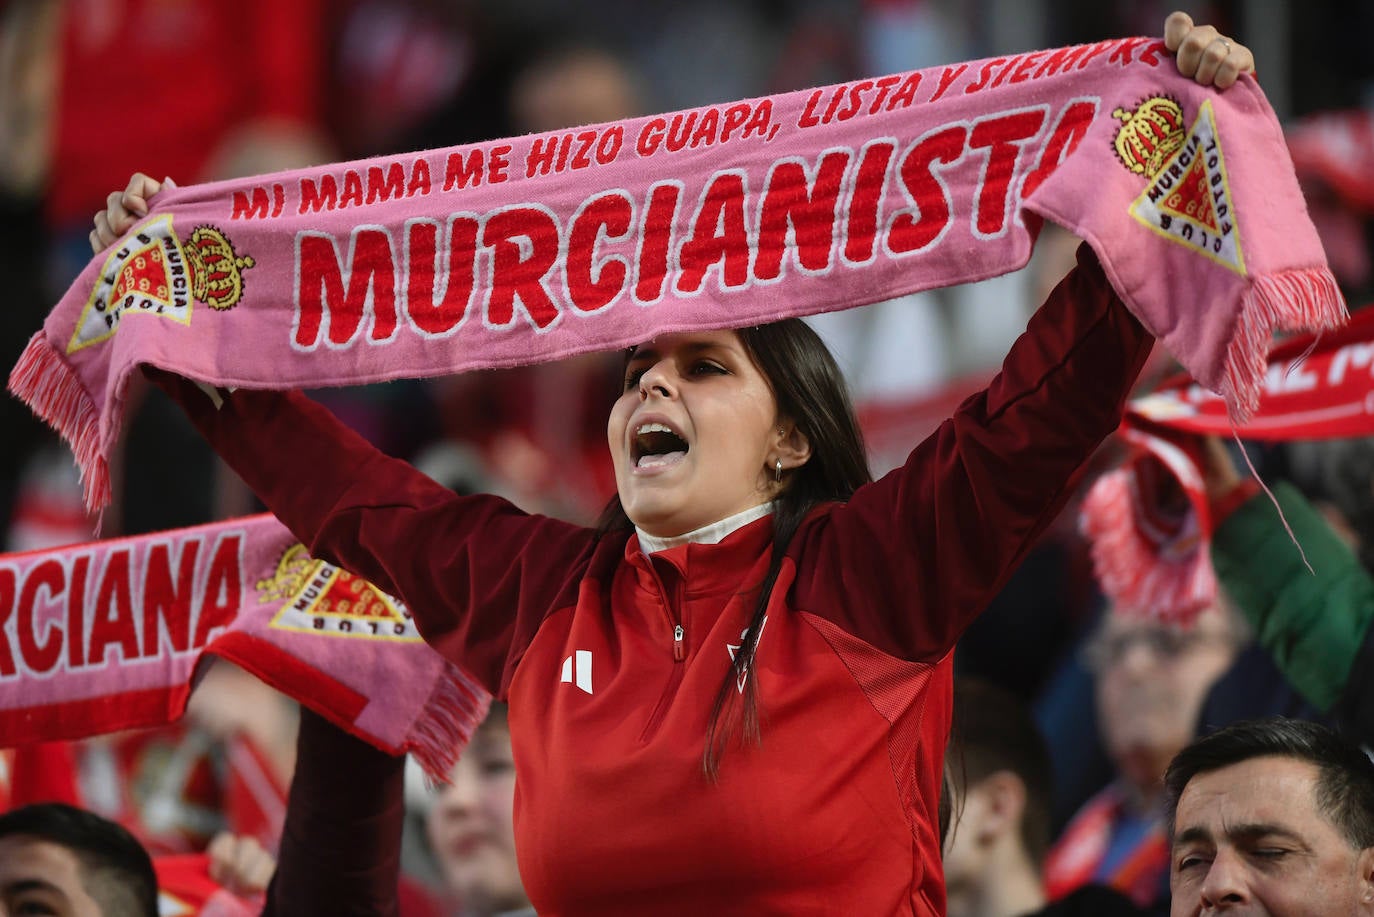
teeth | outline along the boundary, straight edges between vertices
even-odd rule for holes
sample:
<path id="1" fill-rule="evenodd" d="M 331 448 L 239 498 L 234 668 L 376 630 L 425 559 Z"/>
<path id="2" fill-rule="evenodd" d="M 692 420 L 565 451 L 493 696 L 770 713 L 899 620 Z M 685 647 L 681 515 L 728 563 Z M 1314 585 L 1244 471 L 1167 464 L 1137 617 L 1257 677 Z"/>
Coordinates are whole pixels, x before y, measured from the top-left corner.
<path id="1" fill-rule="evenodd" d="M 675 464 L 683 460 L 689 447 L 684 438 L 665 423 L 653 421 L 645 421 L 637 425 L 630 449 L 632 462 L 639 468 L 648 468 Z"/>

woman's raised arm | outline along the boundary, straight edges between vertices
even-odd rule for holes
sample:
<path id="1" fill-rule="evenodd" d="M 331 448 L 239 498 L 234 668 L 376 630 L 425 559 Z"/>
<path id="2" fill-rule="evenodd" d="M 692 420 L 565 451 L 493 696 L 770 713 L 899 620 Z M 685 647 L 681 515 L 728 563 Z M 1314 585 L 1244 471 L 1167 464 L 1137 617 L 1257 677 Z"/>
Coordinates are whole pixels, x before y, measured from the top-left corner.
<path id="1" fill-rule="evenodd" d="M 402 461 L 385 455 L 303 393 L 260 390 L 217 391 L 162 370 L 144 368 L 147 375 L 177 402 L 219 455 L 318 559 L 329 561 L 363 577 L 407 603 L 425 640 L 498 695 L 512 651 L 517 653 L 559 596 L 574 587 L 594 539 L 593 531 L 546 517 L 530 516 L 503 499 L 488 495 L 459 496 Z M 106 247 L 148 213 L 147 200 L 164 185 L 138 173 L 123 192 L 112 193 L 91 234 L 92 246 Z"/>
<path id="2" fill-rule="evenodd" d="M 832 609 L 836 624 L 899 659 L 930 661 L 942 657 L 1004 584 L 1031 546 L 1069 500 L 1080 472 L 1095 449 L 1119 424 L 1126 400 L 1153 342 L 1111 288 L 1092 250 L 1081 246 L 1078 263 L 1033 317 L 988 388 L 972 398 L 911 453 L 905 465 L 856 493 L 849 504 L 801 536 L 796 551 L 814 551 L 798 566 L 797 601 L 803 607 Z M 1196 26 L 1185 13 L 1170 14 L 1163 37 L 1181 72 L 1202 84 L 1225 88 L 1254 67 L 1252 52 L 1208 26 Z"/>

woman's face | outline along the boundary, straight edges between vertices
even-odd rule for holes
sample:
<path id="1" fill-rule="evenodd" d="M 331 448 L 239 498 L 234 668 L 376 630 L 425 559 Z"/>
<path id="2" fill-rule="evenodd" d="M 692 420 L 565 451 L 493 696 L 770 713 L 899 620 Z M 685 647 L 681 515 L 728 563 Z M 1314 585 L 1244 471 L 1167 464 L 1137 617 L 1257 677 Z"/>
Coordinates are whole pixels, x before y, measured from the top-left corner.
<path id="1" fill-rule="evenodd" d="M 427 822 L 429 840 L 448 889 L 474 913 L 493 913 L 528 906 L 518 869 L 513 828 L 513 804 L 515 772 L 508 727 L 504 721 L 487 720 L 477 731 L 451 773 L 451 783 L 442 789 Z"/>
<path id="2" fill-rule="evenodd" d="M 608 420 L 608 442 L 614 463 L 619 497 L 628 518 L 647 533 L 665 538 L 680 535 L 768 501 L 775 493 L 773 462 L 783 456 L 785 469 L 795 464 L 783 451 L 787 441 L 770 385 L 733 331 L 664 335 L 635 349 L 627 367 L 624 390 Z"/>

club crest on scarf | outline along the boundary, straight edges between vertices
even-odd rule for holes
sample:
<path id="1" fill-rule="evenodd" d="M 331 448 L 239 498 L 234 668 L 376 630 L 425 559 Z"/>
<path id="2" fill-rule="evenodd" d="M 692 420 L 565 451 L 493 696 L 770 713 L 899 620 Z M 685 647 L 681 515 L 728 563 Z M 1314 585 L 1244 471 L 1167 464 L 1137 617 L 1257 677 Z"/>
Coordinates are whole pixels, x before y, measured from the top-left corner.
<path id="1" fill-rule="evenodd" d="M 232 308 L 243 297 L 244 271 L 256 265 L 252 256 L 238 256 L 226 234 L 214 226 L 198 226 L 183 244 L 174 232 L 172 216 L 165 214 L 145 223 L 107 258 L 67 349 L 68 354 L 113 337 L 126 314 L 151 314 L 189 326 L 194 302 L 200 302 L 220 311 Z"/>
<path id="2" fill-rule="evenodd" d="M 1237 223 L 1211 100 L 1202 102 L 1197 119 L 1185 133 L 1182 107 L 1168 96 L 1152 96 L 1132 110 L 1116 109 L 1112 116 L 1123 122 L 1113 140 L 1118 159 L 1129 171 L 1146 176 L 1151 182 L 1129 208 L 1133 217 L 1158 234 L 1186 246 L 1244 277 L 1246 273 Z"/>
<path id="3" fill-rule="evenodd" d="M 285 551 L 273 576 L 256 583 L 260 604 L 279 601 L 283 603 L 269 626 L 285 630 L 406 642 L 422 642 L 410 613 L 400 603 L 361 578 L 328 563 L 310 558 L 304 545 L 295 544 Z"/>

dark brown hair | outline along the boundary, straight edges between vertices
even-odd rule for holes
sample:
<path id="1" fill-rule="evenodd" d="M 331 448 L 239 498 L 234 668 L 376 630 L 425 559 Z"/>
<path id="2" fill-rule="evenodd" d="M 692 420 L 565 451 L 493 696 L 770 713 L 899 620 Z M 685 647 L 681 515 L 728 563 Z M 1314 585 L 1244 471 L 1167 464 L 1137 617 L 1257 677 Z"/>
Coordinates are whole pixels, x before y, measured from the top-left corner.
<path id="1" fill-rule="evenodd" d="M 954 710 L 952 730 L 946 754 L 947 776 L 957 799 L 963 801 L 968 790 L 1000 770 L 1014 774 L 1024 784 L 1026 800 L 1020 826 L 1020 837 L 1026 855 L 1037 868 L 1042 867 L 1051 842 L 1052 767 L 1048 750 L 1030 709 L 1023 701 L 1005 689 L 978 679 L 961 676 L 954 681 Z"/>
<path id="2" fill-rule="evenodd" d="M 1165 781 L 1167 823 L 1170 837 L 1174 834 L 1178 802 L 1191 778 L 1262 756 L 1285 757 L 1310 763 L 1318 769 L 1313 801 L 1317 811 L 1338 831 L 1355 851 L 1374 847 L 1374 764 L 1359 746 L 1324 725 L 1302 720 L 1274 717 L 1235 723 L 1193 742 L 1176 755 L 1166 770 Z"/>
<path id="3" fill-rule="evenodd" d="M 47 842 L 65 849 L 77 860 L 82 887 L 106 917 L 158 917 L 157 882 L 151 858 L 139 841 L 125 828 L 91 812 L 61 803 L 39 803 L 14 809 L 0 816 L 0 838 L 26 837 Z"/>

